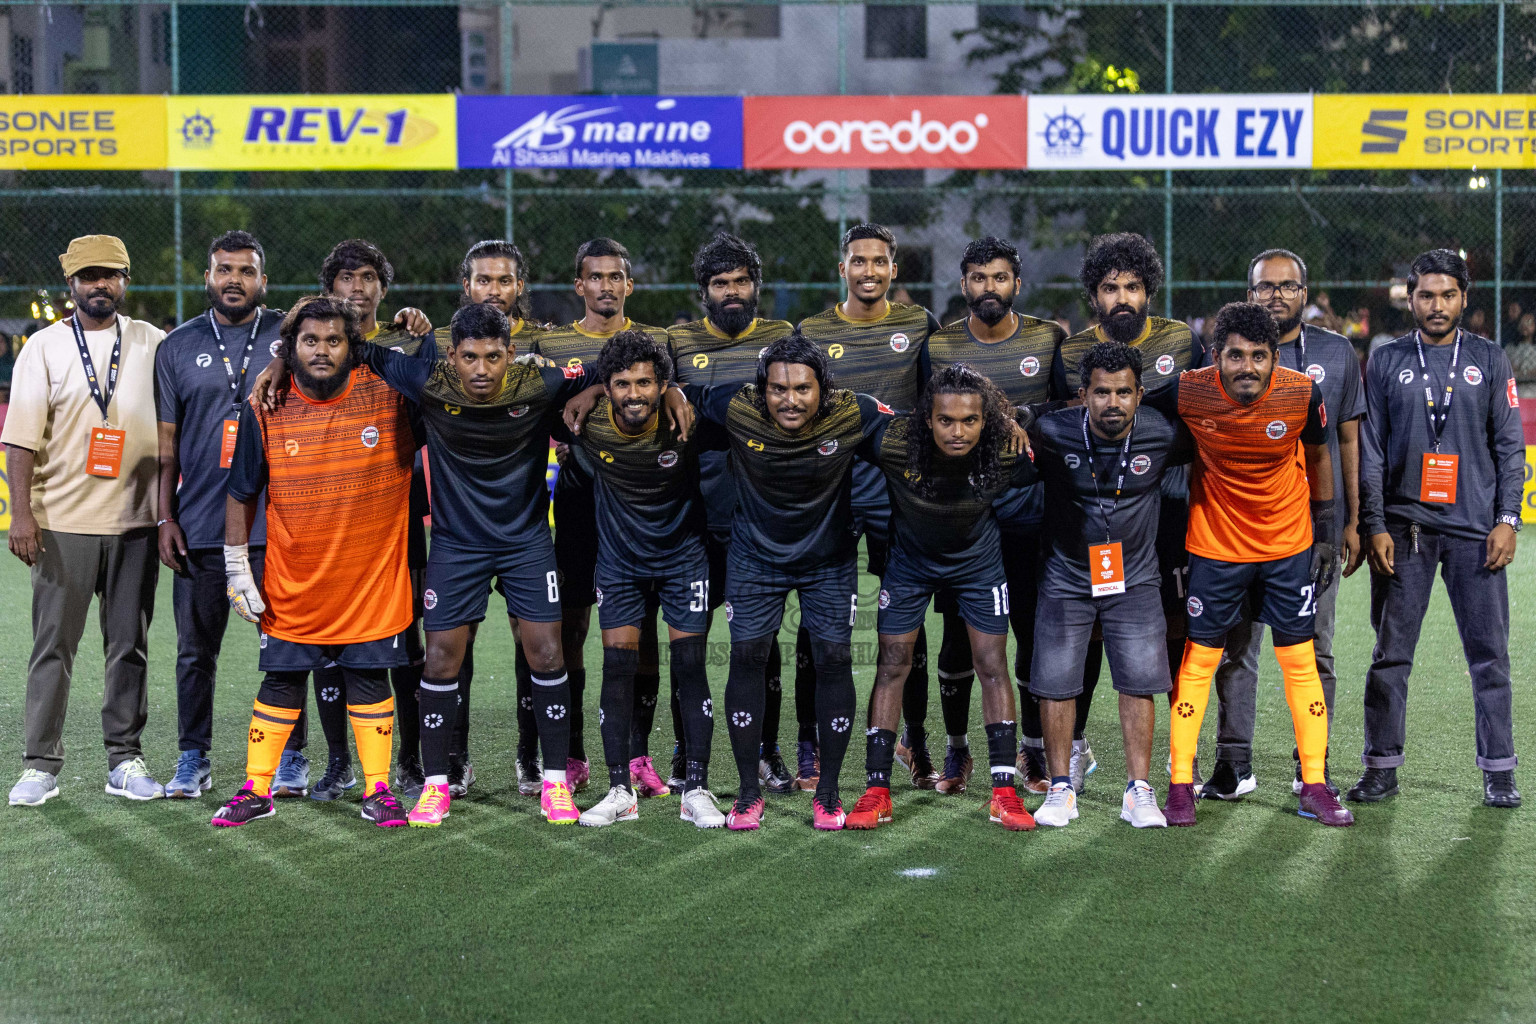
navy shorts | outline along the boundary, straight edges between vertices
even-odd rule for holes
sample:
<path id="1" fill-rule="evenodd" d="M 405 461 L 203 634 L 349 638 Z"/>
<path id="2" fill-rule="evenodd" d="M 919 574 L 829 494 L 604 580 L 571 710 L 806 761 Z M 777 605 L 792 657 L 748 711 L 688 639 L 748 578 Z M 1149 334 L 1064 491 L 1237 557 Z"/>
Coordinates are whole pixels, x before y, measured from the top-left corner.
<path id="1" fill-rule="evenodd" d="M 739 560 L 731 560 L 724 605 L 732 641 L 750 640 L 777 635 L 782 624 L 787 595 L 792 591 L 798 594 L 801 624 L 815 639 L 833 643 L 851 644 L 851 634 L 857 611 L 857 567 L 853 558 L 792 574 L 745 565 Z"/>
<path id="2" fill-rule="evenodd" d="M 559 588 L 562 606 L 575 609 L 592 607 L 596 603 L 595 578 L 598 550 L 598 532 L 592 483 L 584 477 L 585 486 L 579 487 L 568 485 L 563 489 L 557 485 L 553 498 L 555 524 L 554 547 L 559 576 Z M 573 464 L 569 459 L 562 473 L 570 472 Z"/>
<path id="3" fill-rule="evenodd" d="M 1210 641 L 1211 646 L 1222 646 L 1228 633 L 1239 621 L 1248 607 L 1254 620 L 1268 624 L 1278 635 L 1310 637 L 1314 636 L 1317 599 L 1311 573 L 1311 553 L 1309 549 L 1285 558 L 1262 562 L 1243 563 L 1219 561 L 1192 554 L 1189 558 L 1188 635 L 1195 640 Z"/>
<path id="4" fill-rule="evenodd" d="M 651 617 L 659 604 L 664 621 L 673 629 L 685 633 L 706 634 L 710 595 L 709 567 L 706 560 L 701 556 L 694 564 L 684 566 L 664 577 L 644 578 L 609 578 L 600 570 L 596 581 L 595 598 L 601 630 L 630 626 L 638 627 Z"/>
<path id="5" fill-rule="evenodd" d="M 724 601 L 724 593 L 728 572 L 729 530 L 722 536 L 711 529 L 705 535 L 705 547 L 708 566 L 708 578 L 711 584 L 708 604 L 711 611 Z"/>
<path id="6" fill-rule="evenodd" d="M 376 640 L 342 645 L 316 645 L 286 640 L 264 633 L 260 635 L 259 668 L 264 672 L 310 672 L 333 666 L 358 670 L 379 670 L 403 667 L 411 662 L 409 635 L 415 628 L 414 623 L 410 628 L 397 635 Z"/>
<path id="7" fill-rule="evenodd" d="M 879 591 L 877 629 L 884 636 L 903 635 L 919 628 L 925 621 L 930 598 L 942 597 L 944 607 L 956 610 L 967 625 L 981 632 L 993 635 L 1005 635 L 1008 630 L 1010 609 L 1008 580 L 1000 563 L 993 563 L 985 573 L 974 574 L 967 580 L 947 579 L 921 572 L 920 567 L 912 566 L 906 557 L 898 556 L 888 567 Z"/>
<path id="8" fill-rule="evenodd" d="M 492 580 L 506 601 L 509 617 L 535 622 L 559 621 L 561 617 L 560 586 L 553 545 L 546 543 L 518 550 L 484 549 L 464 552 L 439 541 L 431 546 L 425 576 L 423 625 L 428 632 L 445 631 L 485 619 Z"/>
<path id="9" fill-rule="evenodd" d="M 1035 615 L 1035 638 L 1029 685 L 1030 692 L 1037 697 L 1054 700 L 1068 700 L 1082 694 L 1085 658 L 1097 625 L 1102 638 L 1116 692 L 1143 697 L 1168 692 L 1173 688 L 1166 653 L 1166 627 L 1159 584 L 1147 583 L 1128 588 L 1126 593 L 1097 598 L 1085 596 L 1059 597 L 1041 591 Z"/>

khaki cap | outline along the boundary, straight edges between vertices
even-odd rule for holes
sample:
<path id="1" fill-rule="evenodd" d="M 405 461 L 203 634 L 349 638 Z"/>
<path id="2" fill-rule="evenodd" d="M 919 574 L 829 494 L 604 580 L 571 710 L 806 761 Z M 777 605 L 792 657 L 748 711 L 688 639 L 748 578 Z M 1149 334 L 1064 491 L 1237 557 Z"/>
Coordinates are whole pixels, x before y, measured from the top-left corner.
<path id="1" fill-rule="evenodd" d="M 65 276 L 70 277 L 86 267 L 100 267 L 128 272 L 130 267 L 129 255 L 122 240 L 112 235 L 88 235 L 75 238 L 69 244 L 67 251 L 59 257 Z"/>

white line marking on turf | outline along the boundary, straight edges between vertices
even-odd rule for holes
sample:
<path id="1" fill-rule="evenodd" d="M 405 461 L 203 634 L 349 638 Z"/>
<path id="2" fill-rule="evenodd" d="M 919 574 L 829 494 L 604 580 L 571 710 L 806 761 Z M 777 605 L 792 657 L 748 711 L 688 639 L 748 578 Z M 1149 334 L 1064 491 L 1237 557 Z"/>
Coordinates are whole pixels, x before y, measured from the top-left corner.
<path id="1" fill-rule="evenodd" d="M 904 869 L 897 872 L 900 876 L 910 878 L 929 878 L 934 877 L 937 873 L 937 869 L 928 867 L 920 867 Z"/>

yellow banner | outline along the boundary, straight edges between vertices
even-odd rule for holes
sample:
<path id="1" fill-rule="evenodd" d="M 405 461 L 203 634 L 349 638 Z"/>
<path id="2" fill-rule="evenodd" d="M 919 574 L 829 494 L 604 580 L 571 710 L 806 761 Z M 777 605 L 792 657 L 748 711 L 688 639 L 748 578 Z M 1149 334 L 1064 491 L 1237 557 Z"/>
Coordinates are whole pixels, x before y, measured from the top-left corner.
<path id="1" fill-rule="evenodd" d="M 8 531 L 11 524 L 11 507 L 6 466 L 6 450 L 0 445 L 0 531 Z"/>
<path id="2" fill-rule="evenodd" d="M 33 170 L 122 170 L 161 169 L 165 167 L 165 100 L 157 96 L 87 95 L 0 95 L 0 169 Z"/>
<path id="3" fill-rule="evenodd" d="M 1536 446 L 1526 445 L 1525 450 L 1524 485 L 1522 508 L 1522 520 L 1527 523 L 1536 522 Z"/>
<path id="4" fill-rule="evenodd" d="M 1521 94 L 1379 94 L 1375 95 L 1317 95 L 1314 99 L 1313 167 L 1318 168 L 1403 168 L 1426 169 L 1453 168 L 1536 168 L 1536 96 Z"/>
<path id="5" fill-rule="evenodd" d="M 454 169 L 457 159 L 455 96 L 442 95 L 346 95 L 174 96 L 166 98 L 168 167 L 180 169 L 316 170 L 369 169 Z"/>

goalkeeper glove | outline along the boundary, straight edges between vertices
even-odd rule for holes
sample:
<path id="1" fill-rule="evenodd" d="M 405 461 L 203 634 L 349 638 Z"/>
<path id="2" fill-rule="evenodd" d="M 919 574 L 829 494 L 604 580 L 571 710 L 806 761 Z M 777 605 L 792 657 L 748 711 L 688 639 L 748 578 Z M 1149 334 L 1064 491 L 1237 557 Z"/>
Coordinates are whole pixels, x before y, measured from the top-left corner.
<path id="1" fill-rule="evenodd" d="M 259 623 L 262 614 L 266 609 L 250 566 L 248 545 L 224 545 L 226 577 L 227 581 L 226 593 L 232 607 L 244 619 L 253 623 Z"/>

